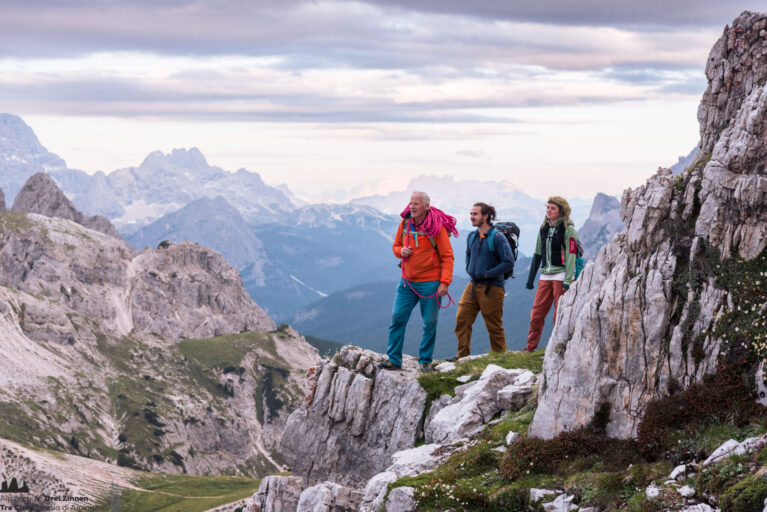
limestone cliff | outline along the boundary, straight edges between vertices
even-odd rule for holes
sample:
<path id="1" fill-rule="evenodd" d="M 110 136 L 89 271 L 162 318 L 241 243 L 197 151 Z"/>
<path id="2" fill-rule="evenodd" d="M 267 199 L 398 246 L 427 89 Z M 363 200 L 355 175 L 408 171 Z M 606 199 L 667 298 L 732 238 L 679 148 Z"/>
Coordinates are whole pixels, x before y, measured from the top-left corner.
<path id="1" fill-rule="evenodd" d="M 705 70 L 709 83 L 699 109 L 701 138 L 700 159 L 679 178 L 663 168 L 642 187 L 624 192 L 620 209 L 627 228 L 600 251 L 595 263 L 587 265 L 577 282 L 561 299 L 555 328 L 545 353 L 543 390 L 529 434 L 546 438 L 587 424 L 603 404 L 610 405 L 609 435 L 619 437 L 633 437 L 648 402 L 715 370 L 718 356 L 728 354 L 729 347 L 716 327 L 721 318 L 735 307 L 732 294 L 717 278 L 716 269 L 737 255 L 750 260 L 761 254 L 767 244 L 767 129 L 764 116 L 767 105 L 767 15 L 744 12 L 727 28 L 712 50 Z"/>

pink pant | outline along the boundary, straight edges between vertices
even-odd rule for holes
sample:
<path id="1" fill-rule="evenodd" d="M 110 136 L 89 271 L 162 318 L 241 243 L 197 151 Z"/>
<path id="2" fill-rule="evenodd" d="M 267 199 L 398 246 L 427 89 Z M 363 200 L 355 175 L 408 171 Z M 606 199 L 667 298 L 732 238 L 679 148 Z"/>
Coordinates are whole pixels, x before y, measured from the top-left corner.
<path id="1" fill-rule="evenodd" d="M 531 314 L 531 319 L 526 350 L 533 351 L 537 348 L 540 340 L 545 319 L 553 303 L 554 309 L 554 317 L 556 317 L 556 310 L 559 299 L 564 292 L 562 286 L 563 282 L 558 280 L 539 280 L 539 282 Z"/>

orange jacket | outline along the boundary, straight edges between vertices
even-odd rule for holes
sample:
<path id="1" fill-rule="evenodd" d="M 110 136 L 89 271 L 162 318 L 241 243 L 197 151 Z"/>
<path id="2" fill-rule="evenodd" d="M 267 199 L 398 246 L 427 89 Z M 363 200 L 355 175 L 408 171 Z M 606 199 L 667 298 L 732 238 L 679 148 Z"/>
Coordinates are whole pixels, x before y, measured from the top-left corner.
<path id="1" fill-rule="evenodd" d="M 411 219 L 407 219 L 408 236 L 403 245 L 403 226 L 404 222 L 400 222 L 398 230 L 393 243 L 393 253 L 398 258 L 402 258 L 401 251 L 404 247 L 411 247 L 414 251 L 410 257 L 403 259 L 402 265 L 407 279 L 415 282 L 438 281 L 448 286 L 452 281 L 454 257 L 446 228 L 443 226 L 435 239 L 436 245 L 436 250 L 427 236 L 415 234 L 409 228 Z"/>

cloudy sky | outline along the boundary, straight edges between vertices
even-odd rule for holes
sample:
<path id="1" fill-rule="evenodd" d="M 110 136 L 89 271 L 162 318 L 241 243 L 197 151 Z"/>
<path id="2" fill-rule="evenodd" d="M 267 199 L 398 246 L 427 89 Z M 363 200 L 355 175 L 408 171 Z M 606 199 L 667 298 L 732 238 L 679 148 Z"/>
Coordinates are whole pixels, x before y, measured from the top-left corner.
<path id="1" fill-rule="evenodd" d="M 48 149 L 62 156 L 70 167 L 92 172 L 138 165 L 150 151 L 197 146 L 211 163 L 232 171 L 242 167 L 259 172 L 269 184 L 285 183 L 301 195 L 319 197 L 322 191 L 353 187 L 380 180 L 379 192 L 406 182 L 410 176 L 429 174 L 512 182 L 534 195 L 592 196 L 597 190 L 618 194 L 626 187 L 639 185 L 660 165 L 670 165 L 693 148 L 698 138 L 697 105 L 706 86 L 704 67 L 708 52 L 727 24 L 744 9 L 760 9 L 754 0 L 735 3 L 718 0 L 598 0 L 531 2 L 524 0 L 261 1 L 257 0 L 0 0 L 0 111 L 22 116 Z"/>

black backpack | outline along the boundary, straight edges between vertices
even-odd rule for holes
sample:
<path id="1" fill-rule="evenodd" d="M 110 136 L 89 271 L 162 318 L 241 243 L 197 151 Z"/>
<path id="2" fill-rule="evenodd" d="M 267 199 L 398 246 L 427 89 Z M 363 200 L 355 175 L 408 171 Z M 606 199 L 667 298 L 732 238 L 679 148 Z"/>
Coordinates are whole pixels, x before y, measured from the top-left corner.
<path id="1" fill-rule="evenodd" d="M 514 263 L 516 262 L 518 255 L 518 240 L 520 233 L 519 227 L 513 222 L 496 222 L 491 229 L 501 233 L 507 240 L 511 249 Z M 489 232 L 488 241 L 488 248 L 493 255 L 497 257 L 497 255 L 494 249 L 494 234 Z M 504 274 L 504 281 L 510 277 L 514 277 L 512 269 Z M 468 244 L 471 245 L 473 238 L 477 231 L 474 231 L 469 234 Z"/>

